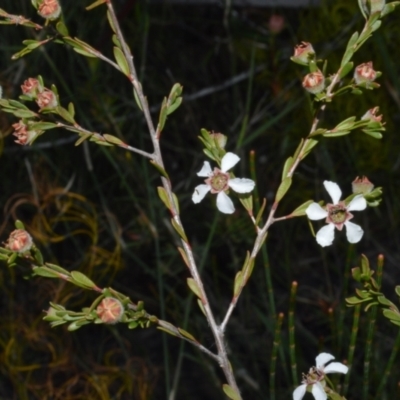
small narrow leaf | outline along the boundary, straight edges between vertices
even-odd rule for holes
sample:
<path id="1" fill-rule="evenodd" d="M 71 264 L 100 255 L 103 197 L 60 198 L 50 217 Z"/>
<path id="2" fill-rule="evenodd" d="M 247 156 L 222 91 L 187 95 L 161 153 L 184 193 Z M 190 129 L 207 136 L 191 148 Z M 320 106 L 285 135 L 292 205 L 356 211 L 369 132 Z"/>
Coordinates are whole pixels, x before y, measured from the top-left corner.
<path id="1" fill-rule="evenodd" d="M 85 134 L 81 134 L 80 139 L 79 139 L 75 142 L 75 146 L 78 146 L 86 140 L 92 136 L 92 133 L 87 133 Z"/>
<path id="2" fill-rule="evenodd" d="M 191 266 L 190 265 L 188 259 L 188 258 L 185 251 L 182 247 L 179 247 L 177 248 L 181 255 L 187 267 Z"/>
<path id="3" fill-rule="evenodd" d="M 202 298 L 200 289 L 199 288 L 196 282 L 193 278 L 187 278 L 187 283 L 189 287 L 196 296 L 201 299 Z"/>
<path id="4" fill-rule="evenodd" d="M 112 135 L 106 134 L 101 135 L 109 142 L 118 145 L 122 145 L 124 144 L 122 140 Z"/>
<path id="5" fill-rule="evenodd" d="M 223 390 L 226 395 L 232 400 L 240 400 L 240 396 L 239 395 L 232 387 L 227 384 L 224 384 L 223 386 Z"/>
<path id="6" fill-rule="evenodd" d="M 94 9 L 96 7 L 101 6 L 99 5 L 103 4 L 107 2 L 107 0 L 98 0 L 96 1 L 90 5 L 85 8 L 85 9 L 89 11 L 90 10 Z"/>
<path id="7" fill-rule="evenodd" d="M 129 76 L 130 75 L 129 66 L 124 54 L 120 48 L 116 47 L 113 48 L 114 54 L 114 56 L 116 60 L 118 65 L 123 73 L 127 76 Z"/>
<path id="8" fill-rule="evenodd" d="M 163 202 L 168 210 L 171 210 L 171 206 L 166 190 L 162 187 L 157 187 L 157 191 L 160 198 Z"/>
<path id="9" fill-rule="evenodd" d="M 178 330 L 181 335 L 193 342 L 198 342 L 192 335 L 183 329 L 178 327 Z"/>
<path id="10" fill-rule="evenodd" d="M 289 215 L 293 216 L 297 216 L 295 217 L 302 216 L 306 215 L 305 211 L 312 202 L 313 204 L 313 200 L 309 200 L 298 207 Z"/>
<path id="11" fill-rule="evenodd" d="M 57 31 L 63 36 L 69 36 L 69 33 L 67 28 L 65 24 L 61 21 L 59 21 L 58 23 L 57 21 L 56 27 Z"/>
<path id="12" fill-rule="evenodd" d="M 176 222 L 174 218 L 171 218 L 171 223 L 177 233 L 178 233 L 182 240 L 184 240 L 187 244 L 188 240 L 184 231 L 183 232 L 183 228 Z"/>
<path id="13" fill-rule="evenodd" d="M 74 283 L 79 286 L 84 287 L 82 288 L 92 289 L 96 287 L 95 283 L 82 273 L 78 271 L 72 271 L 70 274 L 73 280 L 72 283 Z"/>
<path id="14" fill-rule="evenodd" d="M 292 178 L 285 178 L 281 183 L 278 189 L 276 194 L 275 201 L 278 202 L 282 199 L 287 192 L 290 187 L 292 183 Z"/>
<path id="15" fill-rule="evenodd" d="M 168 179 L 169 179 L 169 177 L 167 173 L 163 167 L 162 167 L 154 161 L 152 160 L 150 160 L 150 162 L 161 174 L 163 176 Z"/>

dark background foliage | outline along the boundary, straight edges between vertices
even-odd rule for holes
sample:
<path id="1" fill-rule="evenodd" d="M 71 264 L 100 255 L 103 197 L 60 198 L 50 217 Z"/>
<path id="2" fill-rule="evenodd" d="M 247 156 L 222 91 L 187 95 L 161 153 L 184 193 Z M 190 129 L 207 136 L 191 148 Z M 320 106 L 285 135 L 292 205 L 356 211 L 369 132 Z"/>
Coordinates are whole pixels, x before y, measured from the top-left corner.
<path id="1" fill-rule="evenodd" d="M 176 81 L 184 86 L 184 104 L 169 118 L 162 139 L 164 159 L 182 209 L 183 220 L 218 317 L 222 318 L 231 297 L 233 280 L 254 240 L 254 230 L 245 212 L 239 209 L 233 216 L 218 215 L 211 195 L 198 205 L 191 203 L 192 188 L 201 182 L 196 175 L 204 160 L 198 135 L 202 127 L 228 135 L 228 149 L 241 155 L 242 161 L 235 171 L 238 176 L 253 176 L 257 181 L 257 195 L 270 203 L 279 184 L 283 163 L 309 131 L 312 117 L 310 97 L 300 87 L 305 70 L 289 61 L 294 45 L 303 40 L 312 42 L 320 58 L 328 58 L 328 71 L 335 72 L 349 36 L 364 24 L 356 1 L 333 0 L 311 9 L 230 8 L 221 5 L 193 6 L 154 4 L 132 0 L 119 0 L 115 6 L 156 121 L 160 103 Z M 351 115 L 359 116 L 378 104 L 387 124 L 384 137 L 380 142 L 359 132 L 336 139 L 324 139 L 298 169 L 290 192 L 277 213 L 283 216 L 308 199 L 328 200 L 321 182 L 326 179 L 338 182 L 347 197 L 354 177 L 364 175 L 385 191 L 381 206 L 356 215 L 355 219 L 366 231 L 360 244 L 349 246 L 343 234 L 337 234 L 334 245 L 322 250 L 312 237 L 305 219 L 294 219 L 274 225 L 248 285 L 231 320 L 226 335 L 234 367 L 245 399 L 288 398 L 320 350 L 331 352 L 341 361 L 347 358 L 353 312 L 344 306 L 344 297 L 354 291 L 348 274 L 363 252 L 373 260 L 381 253 L 386 257 L 383 285 L 389 299 L 399 278 L 399 137 L 396 127 L 400 119 L 399 79 L 400 17 L 399 10 L 385 19 L 383 26 L 355 57 L 355 64 L 373 60 L 375 69 L 383 72 L 380 89 L 360 95 L 339 98 L 329 105 L 321 126 L 330 128 Z M 145 159 L 117 148 L 104 148 L 88 142 L 75 149 L 72 132 L 51 130 L 26 149 L 13 143 L 10 116 L 0 112 L 2 189 L 0 199 L 3 213 L 0 235 L 5 241 L 15 219 L 22 219 L 49 261 L 84 272 L 102 287 L 111 285 L 135 301 L 144 300 L 147 311 L 189 330 L 203 343 L 213 349 L 212 338 L 205 321 L 185 283 L 189 275 L 176 249 L 177 239 L 169 224 L 168 213 L 155 193 L 160 177 Z M 176 399 L 223 399 L 219 366 L 192 348 L 154 329 L 128 331 L 125 326 L 89 326 L 71 334 L 63 327 L 51 329 L 41 318 L 50 300 L 76 310 L 91 303 L 94 295 L 64 283 L 40 278 L 26 280 L 29 271 L 0 269 L 1 294 L 0 343 L 0 399 L 166 399 L 172 389 Z M 23 80 L 41 74 L 48 86 L 56 83 L 64 106 L 72 100 L 82 127 L 118 136 L 131 145 L 152 151 L 144 121 L 132 97 L 132 88 L 127 80 L 101 61 L 76 55 L 71 49 L 53 43 L 14 62 L 10 59 L 25 38 L 38 38 L 39 33 L 23 27 L 0 26 L 0 80 L 4 98 L 18 98 Z M 112 57 L 111 33 L 102 6 L 88 13 L 84 8 L 90 1 L 62 1 L 65 21 L 71 33 Z M 394 348 L 397 330 L 379 315 L 371 361 L 369 398 L 373 399 L 389 355 Z M 365 350 L 370 314 L 362 313 L 348 399 L 361 399 L 360 386 L 365 385 Z M 295 311 L 296 366 L 290 363 L 288 318 L 291 282 L 298 281 Z M 271 387 L 270 363 L 277 314 L 284 313 L 275 389 Z M 2 0 L 2 9 L 40 21 L 28 0 Z M 400 375 L 396 362 L 383 398 L 397 398 Z M 282 15 L 286 24 L 280 33 L 271 32 L 269 22 L 273 15 Z M 254 150 L 254 169 L 249 151 Z"/>

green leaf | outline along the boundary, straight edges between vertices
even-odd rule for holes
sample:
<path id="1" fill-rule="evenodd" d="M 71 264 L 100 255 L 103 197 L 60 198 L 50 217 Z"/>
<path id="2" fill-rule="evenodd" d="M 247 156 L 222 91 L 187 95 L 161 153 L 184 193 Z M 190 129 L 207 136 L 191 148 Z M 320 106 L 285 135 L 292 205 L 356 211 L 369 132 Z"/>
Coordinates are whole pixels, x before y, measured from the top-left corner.
<path id="1" fill-rule="evenodd" d="M 300 159 L 303 160 L 311 151 L 318 143 L 318 141 L 313 139 L 308 139 L 307 143 L 306 144 L 302 154 L 300 155 Z"/>
<path id="2" fill-rule="evenodd" d="M 92 58 L 98 58 L 97 55 L 93 54 L 90 52 L 86 50 L 81 49 L 76 47 L 73 47 L 73 50 L 79 54 L 80 54 L 87 57 Z"/>
<path id="3" fill-rule="evenodd" d="M 386 4 L 381 13 L 381 17 L 383 17 L 388 14 L 394 11 L 396 7 L 400 5 L 400 1 L 395 1 L 388 4 Z"/>
<path id="4" fill-rule="evenodd" d="M 113 48 L 114 54 L 114 56 L 116 60 L 118 65 L 123 73 L 127 76 L 128 76 L 129 78 L 130 74 L 129 66 L 124 54 L 120 48 L 116 47 Z"/>
<path id="5" fill-rule="evenodd" d="M 351 132 L 348 130 L 344 130 L 340 131 L 329 131 L 326 133 L 322 135 L 325 137 L 330 137 L 330 138 L 334 137 L 338 137 L 347 135 Z"/>
<path id="6" fill-rule="evenodd" d="M 192 335 L 183 329 L 178 327 L 178 330 L 181 335 L 193 342 L 198 342 Z"/>
<path id="7" fill-rule="evenodd" d="M 238 271 L 236 274 L 234 282 L 234 288 L 233 293 L 235 298 L 236 297 L 239 295 L 240 291 L 244 284 L 243 281 L 244 280 L 243 273 L 242 271 Z"/>
<path id="8" fill-rule="evenodd" d="M 167 194 L 166 190 L 162 187 L 157 187 L 157 191 L 160 198 L 163 202 L 168 210 L 171 210 L 171 206 L 170 201 Z"/>
<path id="9" fill-rule="evenodd" d="M 193 278 L 187 278 L 187 283 L 189 287 L 196 296 L 201 299 L 202 298 L 200 289 L 199 288 L 196 282 Z"/>
<path id="10" fill-rule="evenodd" d="M 58 23 L 57 21 L 56 27 L 57 31 L 63 36 L 69 36 L 69 33 L 67 28 L 65 24 L 61 21 L 59 21 Z"/>
<path id="11" fill-rule="evenodd" d="M 180 97 L 176 99 L 173 104 L 170 105 L 167 110 L 167 115 L 170 115 L 172 113 L 181 105 L 182 101 L 182 97 Z"/>
<path id="12" fill-rule="evenodd" d="M 56 272 L 54 272 L 48 268 L 44 267 L 33 267 L 33 272 L 35 276 L 40 276 L 50 278 L 59 278 L 59 274 Z"/>
<path id="13" fill-rule="evenodd" d="M 343 68 L 351 59 L 354 54 L 359 36 L 358 32 L 355 32 L 351 37 L 347 45 L 346 50 L 342 59 L 341 64 L 341 68 Z"/>
<path id="14" fill-rule="evenodd" d="M 240 400 L 240 396 L 239 395 L 232 387 L 227 384 L 224 384 L 223 386 L 223 390 L 226 395 L 232 400 Z"/>
<path id="15" fill-rule="evenodd" d="M 391 310 L 386 309 L 384 310 L 383 311 L 383 315 L 387 318 L 398 323 L 400 323 L 400 314 L 395 312 Z"/>
<path id="16" fill-rule="evenodd" d="M 143 109 L 138 95 L 135 89 L 133 89 L 134 98 L 136 102 L 136 103 L 141 111 L 143 111 Z M 139 83 L 138 83 L 139 85 L 141 84 Z"/>
<path id="17" fill-rule="evenodd" d="M 53 270 L 63 274 L 69 277 L 70 276 L 70 272 L 67 270 L 57 265 L 49 263 L 46 263 L 45 266 Z"/>
<path id="18" fill-rule="evenodd" d="M 178 224 L 174 218 L 171 218 L 171 223 L 177 233 L 178 233 L 182 240 L 184 240 L 187 244 L 188 242 L 188 240 L 184 231 L 180 225 Z"/>
<path id="19" fill-rule="evenodd" d="M 164 98 L 161 106 L 157 131 L 160 133 L 163 129 L 164 128 L 167 116 L 167 100 L 168 99 Z"/>
<path id="20" fill-rule="evenodd" d="M 309 200 L 298 207 L 289 215 L 297 217 L 306 215 L 306 212 L 305 212 L 309 205 L 313 203 L 313 200 Z"/>
<path id="21" fill-rule="evenodd" d="M 69 114 L 72 116 L 73 119 L 75 115 L 75 110 L 74 105 L 71 101 L 68 105 L 68 110 Z"/>
<path id="22" fill-rule="evenodd" d="M 364 133 L 376 139 L 381 139 L 383 136 L 380 132 L 367 130 L 362 130 Z"/>
<path id="23" fill-rule="evenodd" d="M 354 64 L 353 62 L 349 62 L 345 64 L 341 69 L 340 76 L 339 74 L 340 79 L 343 79 L 353 68 Z"/>
<path id="24" fill-rule="evenodd" d="M 290 168 L 293 164 L 293 157 L 289 157 L 285 162 L 282 173 L 282 182 L 287 176 Z"/>
<path id="25" fill-rule="evenodd" d="M 112 29 L 115 34 L 117 31 L 115 26 L 110 12 L 108 10 L 107 12 L 107 18 L 111 28 Z"/>
<path id="26" fill-rule="evenodd" d="M 72 283 L 76 284 L 78 286 L 82 287 L 86 289 L 92 289 L 96 287 L 95 283 L 85 275 L 82 273 L 78 271 L 72 271 L 70 274 L 72 278 Z"/>
<path id="27" fill-rule="evenodd" d="M 58 127 L 57 124 L 49 122 L 37 122 L 39 123 L 35 123 L 29 126 L 30 130 L 44 130 L 42 131 L 53 129 Z"/>
<path id="28" fill-rule="evenodd" d="M 22 221 L 18 220 L 17 221 L 16 219 L 15 224 L 16 229 L 20 229 L 25 230 L 25 227 Z"/>
<path id="29" fill-rule="evenodd" d="M 275 202 L 279 202 L 284 196 L 286 194 L 292 183 L 292 178 L 286 177 L 281 183 L 277 191 L 275 199 Z"/>
<path id="30" fill-rule="evenodd" d="M 169 176 L 168 175 L 164 168 L 162 167 L 154 161 L 152 160 L 150 160 L 150 162 L 160 173 L 160 174 L 169 180 Z"/>
<path id="31" fill-rule="evenodd" d="M 200 309 L 204 315 L 205 316 L 206 316 L 206 312 L 203 304 L 201 300 L 202 299 L 197 299 L 197 302 Z"/>
<path id="32" fill-rule="evenodd" d="M 35 112 L 27 110 L 17 110 L 12 113 L 17 117 L 22 118 L 28 118 L 26 119 L 32 118 L 37 116 L 37 114 Z"/>
<path id="33" fill-rule="evenodd" d="M 98 0 L 96 1 L 90 5 L 85 8 L 85 9 L 89 11 L 90 10 L 94 9 L 96 7 L 101 6 L 99 5 L 103 4 L 107 2 L 107 0 Z"/>
<path id="34" fill-rule="evenodd" d="M 400 286 L 396 286 L 395 289 L 395 291 L 398 297 L 399 296 L 400 298 Z"/>
<path id="35" fill-rule="evenodd" d="M 60 106 L 57 106 L 55 110 L 63 119 L 72 124 L 75 124 L 75 121 L 73 117 L 69 112 L 69 111 L 64 108 Z"/>
<path id="36" fill-rule="evenodd" d="M 112 135 L 106 134 L 101 135 L 109 142 L 118 145 L 122 145 L 124 144 L 122 140 Z"/>
<path id="37" fill-rule="evenodd" d="M 80 138 L 75 142 L 75 146 L 78 146 L 86 140 L 92 136 L 92 133 L 87 133 L 85 134 L 80 134 Z"/>

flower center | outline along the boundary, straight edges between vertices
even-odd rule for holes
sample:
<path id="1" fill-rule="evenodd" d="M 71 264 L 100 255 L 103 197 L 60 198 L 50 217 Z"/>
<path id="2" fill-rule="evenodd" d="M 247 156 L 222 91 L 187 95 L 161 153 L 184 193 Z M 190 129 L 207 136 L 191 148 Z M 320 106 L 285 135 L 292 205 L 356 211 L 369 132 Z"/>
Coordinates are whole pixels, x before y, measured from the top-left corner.
<path id="1" fill-rule="evenodd" d="M 346 208 L 342 205 L 338 204 L 340 205 L 334 205 L 330 207 L 328 212 L 330 220 L 335 224 L 341 224 L 345 222 L 347 218 L 347 212 Z"/>
<path id="2" fill-rule="evenodd" d="M 211 192 L 214 193 L 219 193 L 219 192 L 227 190 L 229 188 L 228 184 L 229 178 L 229 174 L 223 172 L 216 168 L 215 168 L 212 176 L 206 180 L 206 183 L 211 186 Z"/>

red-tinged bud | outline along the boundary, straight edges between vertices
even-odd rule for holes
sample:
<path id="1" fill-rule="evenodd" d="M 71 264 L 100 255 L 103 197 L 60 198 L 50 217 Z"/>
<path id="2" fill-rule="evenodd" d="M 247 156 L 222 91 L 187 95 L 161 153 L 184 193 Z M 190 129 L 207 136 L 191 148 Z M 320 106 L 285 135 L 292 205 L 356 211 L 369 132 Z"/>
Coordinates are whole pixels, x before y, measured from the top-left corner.
<path id="1" fill-rule="evenodd" d="M 29 127 L 21 121 L 19 121 L 19 122 L 12 125 L 12 126 L 15 130 L 16 131 L 12 134 L 18 138 L 14 141 L 20 145 L 24 145 L 31 144 L 36 137 L 38 136 L 38 132 L 37 132 L 33 130 L 29 130 Z"/>
<path id="2" fill-rule="evenodd" d="M 360 178 L 358 176 L 352 183 L 352 190 L 354 194 L 364 194 L 364 195 L 369 193 L 373 190 L 374 186 L 368 179 L 368 178 L 364 176 Z"/>
<path id="3" fill-rule="evenodd" d="M 224 149 L 227 142 L 227 136 L 226 136 L 221 133 L 214 133 L 214 132 L 210 134 L 210 137 L 214 139 L 215 142 L 217 142 L 219 147 L 223 149 Z"/>
<path id="4" fill-rule="evenodd" d="M 42 91 L 42 92 L 37 95 L 36 101 L 40 109 L 47 108 L 54 108 L 58 106 L 58 103 L 56 95 L 50 90 L 46 88 Z"/>
<path id="5" fill-rule="evenodd" d="M 360 65 L 355 68 L 354 77 L 355 80 L 357 84 L 359 84 L 365 82 L 372 82 L 376 79 L 377 75 L 377 70 L 376 72 L 373 68 L 373 64 L 372 62 L 368 62 Z"/>
<path id="6" fill-rule="evenodd" d="M 305 89 L 309 92 L 315 94 L 317 94 L 323 91 L 325 87 L 325 80 L 324 76 L 320 70 L 315 71 L 317 72 L 313 72 L 306 75 L 303 80 L 302 84 Z"/>
<path id="7" fill-rule="evenodd" d="M 46 19 L 55 19 L 59 17 L 61 13 L 61 7 L 58 1 L 59 0 L 43 0 L 39 6 L 38 9 L 38 14 L 42 17 Z"/>
<path id="8" fill-rule="evenodd" d="M 22 229 L 17 229 L 12 232 L 11 233 L 7 241 L 6 246 L 9 250 L 20 253 L 24 253 L 30 250 L 33 244 L 33 242 L 32 238 L 27 231 L 26 231 Z"/>
<path id="9" fill-rule="evenodd" d="M 269 18 L 268 25 L 268 27 L 269 31 L 273 34 L 278 34 L 284 29 L 285 25 L 285 19 L 282 15 L 274 14 Z"/>
<path id="10" fill-rule="evenodd" d="M 361 120 L 370 120 L 376 122 L 382 122 L 383 115 L 377 115 L 379 108 L 378 106 L 375 107 L 369 110 L 362 116 Z"/>
<path id="11" fill-rule="evenodd" d="M 21 87 L 23 94 L 30 97 L 31 98 L 35 98 L 39 92 L 41 92 L 43 89 L 38 79 L 34 78 L 30 78 L 26 80 L 25 80 L 23 84 Z"/>
<path id="12" fill-rule="evenodd" d="M 304 65 L 308 65 L 310 59 L 314 54 L 315 56 L 315 52 L 311 44 L 311 43 L 302 41 L 299 45 L 295 46 L 294 53 L 294 54 L 291 58 L 291 60 L 297 63 Z"/>
<path id="13" fill-rule="evenodd" d="M 97 307 L 96 311 L 98 316 L 104 324 L 115 324 L 119 322 L 122 317 L 124 312 L 124 308 L 121 302 L 117 299 L 110 297 L 108 297 L 103 299 Z"/>

